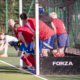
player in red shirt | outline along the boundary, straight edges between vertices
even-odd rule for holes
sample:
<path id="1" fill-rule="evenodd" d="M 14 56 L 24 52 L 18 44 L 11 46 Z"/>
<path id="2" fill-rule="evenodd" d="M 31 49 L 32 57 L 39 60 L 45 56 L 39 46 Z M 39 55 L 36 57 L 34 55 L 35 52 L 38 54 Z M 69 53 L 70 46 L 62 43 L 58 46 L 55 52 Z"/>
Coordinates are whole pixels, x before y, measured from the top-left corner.
<path id="1" fill-rule="evenodd" d="M 23 44 L 24 42 L 25 46 L 27 46 L 26 42 L 29 43 L 30 43 L 34 40 L 32 40 L 33 34 L 29 28 L 28 27 L 24 27 L 20 26 L 19 22 L 18 24 L 17 22 L 14 26 L 15 31 L 17 32 L 19 36 L 18 35 L 18 39 L 20 39 Z"/>
<path id="2" fill-rule="evenodd" d="M 48 26 L 43 22 L 39 20 L 39 39 L 43 41 L 42 48 L 49 49 L 53 49 L 53 44 L 55 36 L 55 32 Z M 20 16 L 21 19 L 24 23 L 24 25 L 28 26 L 29 29 L 34 33 L 36 26 L 35 28 L 36 24 L 36 20 L 33 18 L 27 18 L 27 15 L 24 13 L 23 12 Z"/>
<path id="3" fill-rule="evenodd" d="M 18 55 L 19 56 L 23 56 L 23 59 L 22 59 L 25 63 L 26 61 L 26 65 L 27 63 L 30 67 L 32 62 L 33 65 L 35 65 L 35 62 L 32 56 L 28 53 L 27 52 L 24 56 L 23 54 L 26 49 L 26 47 L 23 47 L 26 45 L 21 44 L 20 48 L 21 47 L 19 50 Z M 18 38 L 19 37 L 18 32 L 15 31 L 14 26 L 15 23 L 13 19 L 10 19 L 8 22 L 10 29 L 11 27 L 14 31 L 15 36 Z M 26 56 L 26 57 L 25 58 L 25 56 Z M 21 58 L 22 57 L 20 57 L 20 58 Z M 32 59 L 32 60 L 31 61 L 31 59 Z M 29 63 L 29 61 L 30 61 L 30 62 Z"/>
<path id="4" fill-rule="evenodd" d="M 51 24 L 53 29 L 55 30 L 57 37 L 57 41 L 59 49 L 60 56 L 64 57 L 65 56 L 64 51 L 65 47 L 69 46 L 69 38 L 64 24 L 62 20 L 61 22 L 61 20 L 57 18 L 57 14 L 55 12 L 51 12 L 53 13 L 50 13 L 50 16 L 52 20 Z"/>

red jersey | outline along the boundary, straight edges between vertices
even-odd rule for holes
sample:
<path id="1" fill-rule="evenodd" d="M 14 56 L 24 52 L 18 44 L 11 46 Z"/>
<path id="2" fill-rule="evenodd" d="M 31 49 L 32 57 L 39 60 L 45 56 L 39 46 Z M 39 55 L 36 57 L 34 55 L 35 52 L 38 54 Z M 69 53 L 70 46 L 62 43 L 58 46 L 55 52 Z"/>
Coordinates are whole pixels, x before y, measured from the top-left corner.
<path id="1" fill-rule="evenodd" d="M 36 22 L 34 18 L 28 18 L 28 19 L 27 23 L 24 23 L 24 26 L 27 27 L 33 32 L 35 31 L 35 23 L 36 25 L 35 21 Z"/>
<path id="2" fill-rule="evenodd" d="M 18 39 L 19 34 L 18 36 L 18 34 L 19 33 L 14 30 L 14 33 L 17 39 Z M 19 41 L 22 43 L 23 43 L 21 40 Z"/>
<path id="3" fill-rule="evenodd" d="M 64 24 L 60 19 L 56 18 L 57 19 L 53 19 L 52 21 L 55 27 L 56 27 L 56 31 L 57 35 L 59 35 L 63 33 L 66 33 L 66 29 Z"/>
<path id="4" fill-rule="evenodd" d="M 40 20 L 39 21 L 39 39 L 43 41 L 47 39 L 55 33 L 52 29 L 43 22 Z M 32 32 L 34 32 L 36 27 L 36 19 L 32 18 L 29 18 L 28 20 L 28 24 L 29 24 L 28 26 L 26 22 L 24 25 L 24 26 L 28 27 Z M 33 29 L 33 30 L 32 31 L 32 29 Z"/>
<path id="5" fill-rule="evenodd" d="M 44 41 L 45 40 L 49 38 L 50 37 L 55 34 L 54 30 L 53 30 L 43 22 L 39 20 L 39 36 L 40 40 Z"/>
<path id="6" fill-rule="evenodd" d="M 32 39 L 33 35 L 33 34 L 29 28 L 25 27 L 19 27 L 17 30 L 18 34 L 20 32 L 22 32 L 23 38 L 24 36 L 25 41 L 29 43 L 33 41 Z"/>
<path id="7" fill-rule="evenodd" d="M 14 29 L 14 33 L 17 39 L 18 39 L 18 34 Z"/>

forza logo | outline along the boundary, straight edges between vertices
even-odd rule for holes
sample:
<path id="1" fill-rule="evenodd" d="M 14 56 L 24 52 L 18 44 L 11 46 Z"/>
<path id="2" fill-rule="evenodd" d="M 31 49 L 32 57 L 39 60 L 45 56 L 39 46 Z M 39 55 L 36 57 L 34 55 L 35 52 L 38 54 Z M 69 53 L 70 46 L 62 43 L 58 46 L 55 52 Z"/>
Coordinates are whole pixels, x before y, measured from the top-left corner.
<path id="1" fill-rule="evenodd" d="M 54 65 L 61 66 L 73 66 L 73 65 L 72 61 L 53 61 L 52 63 L 53 67 Z"/>

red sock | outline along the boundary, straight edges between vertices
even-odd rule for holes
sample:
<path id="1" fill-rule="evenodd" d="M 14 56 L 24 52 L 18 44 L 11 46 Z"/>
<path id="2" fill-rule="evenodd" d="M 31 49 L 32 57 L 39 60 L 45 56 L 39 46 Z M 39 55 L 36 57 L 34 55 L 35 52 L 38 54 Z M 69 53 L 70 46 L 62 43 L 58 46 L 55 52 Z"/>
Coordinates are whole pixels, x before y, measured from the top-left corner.
<path id="1" fill-rule="evenodd" d="M 26 58 L 24 54 L 21 59 L 28 65 L 32 65 L 31 64 L 27 58 Z"/>
<path id="2" fill-rule="evenodd" d="M 55 52 L 54 55 L 56 57 L 60 57 L 60 54 L 57 52 Z"/>
<path id="3" fill-rule="evenodd" d="M 27 58 L 32 64 L 35 68 L 36 67 L 36 63 L 34 59 L 30 54 Z"/>
<path id="4" fill-rule="evenodd" d="M 61 53 L 61 57 L 64 57 L 66 55 L 63 53 Z"/>

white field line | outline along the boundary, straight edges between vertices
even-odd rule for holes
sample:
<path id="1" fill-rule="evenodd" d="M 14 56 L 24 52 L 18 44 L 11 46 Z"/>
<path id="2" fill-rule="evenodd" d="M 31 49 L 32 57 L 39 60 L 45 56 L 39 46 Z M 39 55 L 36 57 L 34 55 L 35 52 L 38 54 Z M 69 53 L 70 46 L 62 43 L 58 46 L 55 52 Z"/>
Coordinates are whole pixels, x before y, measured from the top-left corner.
<path id="1" fill-rule="evenodd" d="M 44 80 L 49 80 L 47 79 L 42 77 L 34 74 L 28 71 L 21 68 L 19 68 L 15 66 L 4 61 L 0 60 L 0 62 L 2 62 L 15 68 L 23 71 L 33 75 Z"/>

